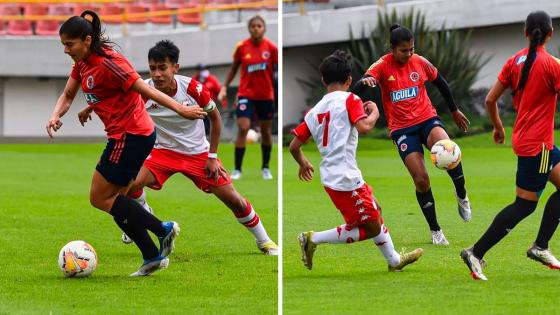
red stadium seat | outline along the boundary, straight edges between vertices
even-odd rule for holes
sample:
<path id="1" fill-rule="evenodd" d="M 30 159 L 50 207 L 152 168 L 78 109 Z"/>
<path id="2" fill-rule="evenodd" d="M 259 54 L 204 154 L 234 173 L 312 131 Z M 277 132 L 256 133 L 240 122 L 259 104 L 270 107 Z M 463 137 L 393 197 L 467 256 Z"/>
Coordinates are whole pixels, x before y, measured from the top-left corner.
<path id="1" fill-rule="evenodd" d="M 20 6 L 16 4 L 4 4 L 0 5 L 0 16 L 11 15 L 21 15 L 21 13 Z"/>
<path id="2" fill-rule="evenodd" d="M 149 8 L 154 5 L 159 4 L 162 2 L 159 0 L 140 0 L 135 3 L 144 6 L 145 8 Z"/>
<path id="3" fill-rule="evenodd" d="M 33 35 L 32 25 L 32 21 L 16 20 L 11 20 L 13 21 L 9 21 L 7 33 L 9 35 L 11 35 L 28 36 Z"/>
<path id="4" fill-rule="evenodd" d="M 195 12 L 193 13 L 187 13 L 179 14 L 177 17 L 179 23 L 184 24 L 192 24 L 197 25 L 201 23 L 203 19 L 202 20 L 202 16 L 199 12 Z M 181 8 L 181 9 L 194 8 L 199 7 L 195 4 L 189 3 L 188 4 L 184 4 Z"/>
<path id="5" fill-rule="evenodd" d="M 144 13 L 145 13 L 147 8 L 142 5 L 134 4 L 130 4 L 132 5 L 127 6 L 124 11 L 126 15 L 127 14 Z M 140 17 L 133 17 L 131 18 L 127 17 L 127 21 L 128 23 L 137 24 L 147 23 L 148 21 L 148 17 L 146 16 L 142 16 Z"/>
<path id="6" fill-rule="evenodd" d="M 92 5 L 84 4 L 78 4 L 72 6 L 73 8 L 73 15 L 78 16 L 80 16 L 81 13 L 86 10 L 91 10 L 95 12 L 100 13 L 100 6 L 96 4 L 90 4 Z"/>
<path id="7" fill-rule="evenodd" d="M 24 15 L 29 16 L 29 15 L 38 16 L 42 16 L 47 15 L 48 11 L 48 6 L 44 4 L 37 3 L 35 4 L 27 4 L 24 8 Z"/>
<path id="8" fill-rule="evenodd" d="M 40 20 L 42 21 L 37 21 L 35 27 L 35 33 L 36 35 L 47 36 L 57 36 L 59 33 L 60 24 L 62 24 L 58 21 L 50 20 Z"/>
<path id="9" fill-rule="evenodd" d="M 121 24 L 122 22 L 122 18 L 120 17 L 111 17 L 111 16 L 123 14 L 124 10 L 121 6 L 113 4 L 104 4 L 100 7 L 99 11 L 99 15 L 102 22 L 102 23 L 111 24 Z"/>
<path id="10" fill-rule="evenodd" d="M 69 17 L 73 15 L 73 6 L 71 6 L 64 4 L 49 4 L 48 7 L 48 15 L 63 16 L 67 16 Z"/>
<path id="11" fill-rule="evenodd" d="M 152 16 L 149 18 L 150 22 L 154 23 L 155 24 L 172 24 L 173 20 L 172 16 L 170 15 L 165 15 L 161 16 Z M 153 12 L 162 11 L 166 11 L 170 9 L 165 6 L 165 4 L 157 4 L 152 6 L 151 5 L 150 11 Z"/>
<path id="12" fill-rule="evenodd" d="M 6 21 L 0 20 L 0 35 L 5 35 L 9 32 L 6 31 L 8 30 L 7 26 L 8 26 Z"/>
<path id="13" fill-rule="evenodd" d="M 185 5 L 189 3 L 188 2 L 184 0 L 165 0 L 164 3 L 166 7 L 176 9 L 181 8 Z"/>

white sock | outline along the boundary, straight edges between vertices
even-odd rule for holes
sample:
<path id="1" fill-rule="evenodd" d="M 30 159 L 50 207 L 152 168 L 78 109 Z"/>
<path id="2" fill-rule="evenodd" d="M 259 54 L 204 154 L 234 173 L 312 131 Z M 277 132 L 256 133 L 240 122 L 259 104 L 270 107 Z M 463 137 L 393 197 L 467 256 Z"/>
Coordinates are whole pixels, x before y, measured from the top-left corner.
<path id="1" fill-rule="evenodd" d="M 372 238 L 373 241 L 382 253 L 384 257 L 390 266 L 397 266 L 400 262 L 400 255 L 395 251 L 393 243 L 391 237 L 387 228 L 382 223 L 381 230 L 380 234 Z"/>
<path id="2" fill-rule="evenodd" d="M 253 235 L 258 244 L 262 244 L 271 241 L 258 215 L 254 210 L 251 204 L 247 200 L 247 209 L 239 218 L 235 212 L 238 222 L 244 225 Z"/>
<path id="3" fill-rule="evenodd" d="M 142 190 L 142 192 L 141 196 L 137 198 L 133 198 L 133 200 L 134 200 L 140 204 L 147 212 L 152 213 L 153 213 L 153 211 L 151 207 L 148 204 L 146 200 L 146 194 L 145 190 Z"/>
<path id="4" fill-rule="evenodd" d="M 346 230 L 346 224 L 334 228 L 326 231 L 315 232 L 312 234 L 311 241 L 316 244 L 327 243 L 335 244 L 346 243 L 351 243 L 356 242 L 360 240 L 360 235 L 359 228 L 355 228 L 350 231 Z"/>

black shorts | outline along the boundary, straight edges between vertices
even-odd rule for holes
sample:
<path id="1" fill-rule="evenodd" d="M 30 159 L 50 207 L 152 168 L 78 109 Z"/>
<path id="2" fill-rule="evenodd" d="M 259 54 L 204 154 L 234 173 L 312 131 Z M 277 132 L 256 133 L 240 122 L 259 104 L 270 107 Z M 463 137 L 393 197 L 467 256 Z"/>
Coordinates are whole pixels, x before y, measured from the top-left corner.
<path id="1" fill-rule="evenodd" d="M 237 118 L 245 117 L 253 120 L 255 113 L 259 120 L 273 120 L 274 109 L 273 100 L 252 100 L 245 97 L 239 96 L 236 110 L 236 114 Z"/>
<path id="2" fill-rule="evenodd" d="M 131 180 L 135 179 L 146 158 L 150 153 L 155 142 L 156 134 L 155 129 L 152 134 L 148 136 L 135 135 L 126 133 L 119 139 L 109 139 L 96 168 L 107 181 L 118 186 L 127 186 Z"/>
<path id="3" fill-rule="evenodd" d="M 550 173 L 554 166 L 560 162 L 560 150 L 555 145 L 552 150 L 548 150 L 544 147 L 538 155 L 531 157 L 526 157 L 518 156 L 518 160 L 516 178 L 516 186 L 532 192 L 536 192 L 539 196 L 544 189 L 548 180 Z"/>
<path id="4" fill-rule="evenodd" d="M 396 146 L 400 156 L 403 161 L 410 153 L 417 152 L 424 154 L 422 145 L 427 146 L 427 140 L 431 130 L 437 127 L 445 128 L 443 123 L 440 118 L 436 116 L 416 125 L 409 127 L 393 131 L 391 135 L 393 142 Z"/>

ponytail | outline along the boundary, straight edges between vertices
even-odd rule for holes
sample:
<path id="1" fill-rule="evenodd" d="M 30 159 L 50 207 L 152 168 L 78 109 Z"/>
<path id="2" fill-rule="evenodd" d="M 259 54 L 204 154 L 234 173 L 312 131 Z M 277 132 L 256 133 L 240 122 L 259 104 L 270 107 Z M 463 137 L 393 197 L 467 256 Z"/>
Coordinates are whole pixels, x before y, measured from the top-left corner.
<path id="1" fill-rule="evenodd" d="M 526 59 L 524 63 L 519 81 L 516 88 L 513 90 L 512 95 L 514 95 L 525 87 L 529 74 L 531 68 L 537 56 L 536 50 L 539 45 L 543 45 L 547 36 L 552 30 L 552 22 L 550 16 L 543 11 L 537 11 L 529 14 L 526 20 L 525 32 L 530 36 L 530 43 Z"/>
<path id="2" fill-rule="evenodd" d="M 104 34 L 99 16 L 93 11 L 89 10 L 85 10 L 78 16 L 74 16 L 65 21 L 61 26 L 59 31 L 59 35 L 65 35 L 72 39 L 76 38 L 80 38 L 81 40 L 85 40 L 87 36 L 91 36 L 92 40 L 90 48 L 91 51 L 101 56 L 108 57 L 107 53 L 103 50 L 112 48 L 113 44 Z"/>

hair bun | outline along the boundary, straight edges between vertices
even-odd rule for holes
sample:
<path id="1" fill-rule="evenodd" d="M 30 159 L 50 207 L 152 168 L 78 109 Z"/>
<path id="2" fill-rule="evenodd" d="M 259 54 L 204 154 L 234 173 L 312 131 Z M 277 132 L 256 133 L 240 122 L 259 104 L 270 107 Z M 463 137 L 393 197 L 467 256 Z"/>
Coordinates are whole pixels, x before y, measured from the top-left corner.
<path id="1" fill-rule="evenodd" d="M 401 27 L 399 24 L 395 23 L 396 24 L 392 24 L 390 28 L 390 32 L 391 32 L 396 29 Z"/>

